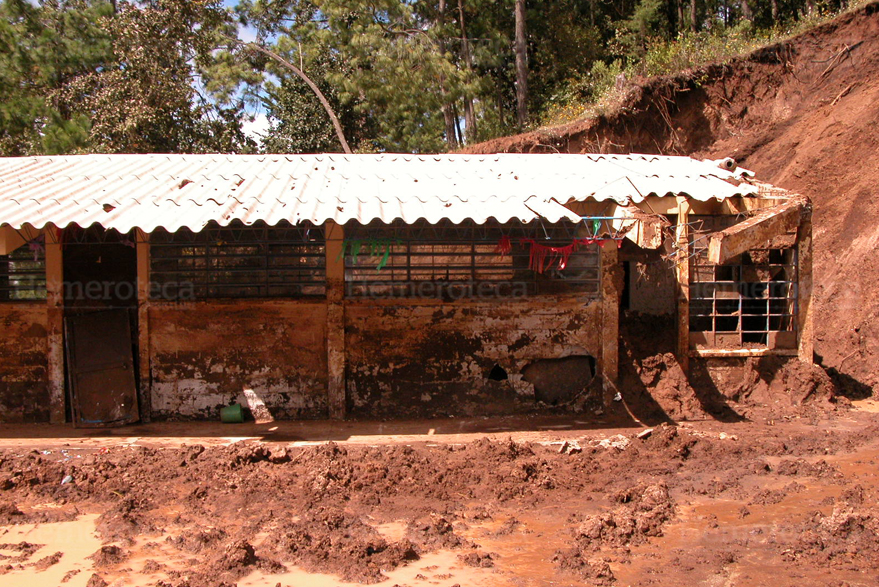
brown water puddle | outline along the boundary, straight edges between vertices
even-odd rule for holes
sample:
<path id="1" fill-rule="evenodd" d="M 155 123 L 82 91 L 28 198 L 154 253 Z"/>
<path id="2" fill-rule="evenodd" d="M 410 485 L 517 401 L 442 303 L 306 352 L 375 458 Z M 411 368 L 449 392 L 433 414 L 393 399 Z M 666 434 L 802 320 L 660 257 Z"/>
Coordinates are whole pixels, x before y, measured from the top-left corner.
<path id="1" fill-rule="evenodd" d="M 102 544 L 95 534 L 95 521 L 98 515 L 84 515 L 73 521 L 41 524 L 25 524 L 0 528 L 0 544 L 17 544 L 25 542 L 42 546 L 23 561 L 11 564 L 24 566 L 0 576 L 0 583 L 5 587 L 28 587 L 65 585 L 71 587 L 84 587 L 91 576 L 92 562 L 86 558 L 98 550 Z M 29 566 L 58 552 L 63 553 L 58 562 L 43 570 Z M 22 553 L 9 549 L 0 549 L 0 554 L 13 557 Z M 73 573 L 65 584 L 61 582 L 69 573 Z M 9 564 L 9 559 L 3 559 L 3 564 Z"/>

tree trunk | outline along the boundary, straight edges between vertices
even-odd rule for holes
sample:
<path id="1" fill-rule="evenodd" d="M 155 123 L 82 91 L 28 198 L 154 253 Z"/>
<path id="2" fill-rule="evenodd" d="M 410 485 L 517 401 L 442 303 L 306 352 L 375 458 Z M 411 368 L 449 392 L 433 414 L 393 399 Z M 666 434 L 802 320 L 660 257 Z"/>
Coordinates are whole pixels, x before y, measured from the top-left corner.
<path id="1" fill-rule="evenodd" d="M 477 132 L 477 126 L 474 108 L 474 101 L 472 96 L 468 90 L 464 98 L 465 138 L 466 143 L 472 143 L 476 142 Z M 458 0 L 459 20 L 462 39 L 462 55 L 466 70 L 468 81 L 472 71 L 472 59 L 469 40 L 466 30 L 463 4 L 463 0 Z"/>
<path id="2" fill-rule="evenodd" d="M 503 89 L 498 83 L 495 86 L 496 95 L 495 95 L 498 114 L 499 128 L 506 128 L 507 112 L 504 101 L 504 94 Z"/>
<path id="3" fill-rule="evenodd" d="M 776 25 L 778 22 L 778 0 L 771 0 L 771 16 L 773 25 Z"/>
<path id="4" fill-rule="evenodd" d="M 687 21 L 686 8 L 685 4 L 682 0 L 677 3 L 677 18 L 679 25 L 679 30 L 682 31 L 686 30 L 687 26 Z"/>
<path id="5" fill-rule="evenodd" d="M 698 9 L 697 0 L 691 0 L 690 5 L 690 25 L 692 32 L 699 32 Z"/>
<path id="6" fill-rule="evenodd" d="M 459 142 L 464 143 L 464 136 L 462 131 L 460 127 L 460 117 L 458 111 L 457 106 L 453 105 L 452 110 L 455 127 L 457 131 L 457 137 Z"/>
<path id="7" fill-rule="evenodd" d="M 440 88 L 443 99 L 443 104 L 441 108 L 444 120 L 445 136 L 449 150 L 457 149 L 458 145 L 455 118 L 452 106 L 448 101 L 448 91 L 446 87 L 445 77 L 440 75 Z M 446 51 L 446 47 L 443 27 L 445 20 L 446 0 L 439 0 L 439 20 L 440 34 L 439 45 L 441 53 L 444 55 Z"/>
<path id="8" fill-rule="evenodd" d="M 749 0 L 741 0 L 741 4 L 742 14 L 743 18 L 753 23 L 754 16 L 752 8 Z"/>
<path id="9" fill-rule="evenodd" d="M 515 41 L 516 75 L 517 121 L 520 129 L 524 128 L 528 121 L 528 109 L 527 105 L 528 93 L 528 80 L 526 34 L 525 11 L 525 0 L 516 0 L 515 7 Z"/>

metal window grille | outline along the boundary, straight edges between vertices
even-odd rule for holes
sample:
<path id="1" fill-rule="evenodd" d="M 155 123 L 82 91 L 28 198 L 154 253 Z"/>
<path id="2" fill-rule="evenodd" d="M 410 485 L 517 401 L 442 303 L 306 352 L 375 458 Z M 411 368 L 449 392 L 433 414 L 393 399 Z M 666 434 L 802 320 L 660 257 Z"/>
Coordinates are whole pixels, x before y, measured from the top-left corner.
<path id="1" fill-rule="evenodd" d="M 557 260 L 540 273 L 530 268 L 530 244 L 522 239 L 532 239 L 545 246 L 567 246 L 578 236 L 578 226 L 570 223 L 553 225 L 511 223 L 503 225 L 495 222 L 479 225 L 469 221 L 457 225 L 445 221 L 434 225 L 424 222 L 408 225 L 399 221 L 391 224 L 349 225 L 345 227 L 345 267 L 346 295 L 353 297 L 415 297 L 438 298 L 487 297 L 515 297 L 545 293 L 575 292 L 592 297 L 598 297 L 600 282 L 600 256 L 597 244 L 583 245 L 571 254 L 564 269 L 559 271 Z M 512 249 L 506 254 L 500 254 L 498 246 L 504 236 L 508 239 Z"/>
<path id="2" fill-rule="evenodd" d="M 322 227 L 284 224 L 271 227 L 262 222 L 248 227 L 238 222 L 223 228 L 213 223 L 201 231 L 194 233 L 185 228 L 172 233 L 159 229 L 152 233 L 150 241 L 150 294 L 153 299 L 180 300 L 190 299 L 324 296 L 325 292 L 325 241 Z"/>
<path id="3" fill-rule="evenodd" d="M 690 332 L 703 333 L 704 343 L 715 347 L 734 346 L 765 346 L 771 348 L 792 348 L 796 346 L 797 310 L 797 253 L 795 247 L 761 249 L 749 251 L 722 265 L 708 263 L 706 234 L 720 230 L 733 224 L 736 219 L 729 217 L 690 217 L 694 227 L 692 242 L 693 250 L 690 262 Z"/>
<path id="4" fill-rule="evenodd" d="M 7 255 L 0 255 L 0 301 L 33 301 L 46 299 L 46 278 L 45 253 L 42 246 L 31 247 L 23 246 Z"/>

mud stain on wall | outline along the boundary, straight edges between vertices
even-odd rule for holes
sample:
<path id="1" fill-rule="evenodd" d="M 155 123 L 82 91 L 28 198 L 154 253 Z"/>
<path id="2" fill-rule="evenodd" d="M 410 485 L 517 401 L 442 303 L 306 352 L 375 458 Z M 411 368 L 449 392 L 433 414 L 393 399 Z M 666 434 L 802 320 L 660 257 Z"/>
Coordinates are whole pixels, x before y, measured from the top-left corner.
<path id="1" fill-rule="evenodd" d="M 415 417 L 511 413 L 534 408 L 535 402 L 534 388 L 520 374 L 526 365 L 536 360 L 582 355 L 598 356 L 601 348 L 601 304 L 576 296 L 544 296 L 539 298 L 501 302 L 465 300 L 453 303 L 430 302 L 417 305 L 387 305 L 365 302 L 346 305 L 346 366 L 348 413 L 355 417 Z M 488 377 L 497 364 L 509 374 L 506 380 L 497 381 Z"/>
<path id="2" fill-rule="evenodd" d="M 326 304 L 308 302 L 243 300 L 236 302 L 203 302 L 179 304 L 153 304 L 149 311 L 153 416 L 160 418 L 217 418 L 220 408 L 236 401 L 246 405 L 245 390 L 249 390 L 264 403 L 273 417 L 281 419 L 327 418 Z"/>
<path id="3" fill-rule="evenodd" d="M 4 304 L 0 305 L 0 383 L 0 422 L 17 423 L 49 422 L 49 404 L 47 362 L 47 312 L 45 302 Z"/>

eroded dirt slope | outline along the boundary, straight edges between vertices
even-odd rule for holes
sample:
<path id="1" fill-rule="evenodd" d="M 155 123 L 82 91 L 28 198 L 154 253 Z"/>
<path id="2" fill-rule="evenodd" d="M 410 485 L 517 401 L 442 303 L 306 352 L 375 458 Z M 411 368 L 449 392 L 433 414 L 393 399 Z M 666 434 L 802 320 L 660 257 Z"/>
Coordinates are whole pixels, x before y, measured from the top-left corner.
<path id="1" fill-rule="evenodd" d="M 875 290 L 879 277 L 879 197 L 879 3 L 872 3 L 792 39 L 722 65 L 712 65 L 674 77 L 648 79 L 631 91 L 621 109 L 613 115 L 483 143 L 469 149 L 473 152 L 627 152 L 685 154 L 701 158 L 733 157 L 763 180 L 810 196 L 814 203 L 816 327 L 816 354 L 848 395 L 868 395 L 879 388 L 879 296 Z"/>

